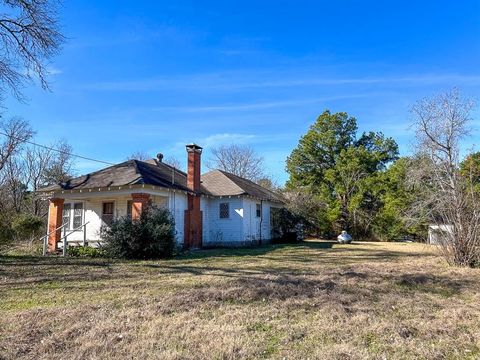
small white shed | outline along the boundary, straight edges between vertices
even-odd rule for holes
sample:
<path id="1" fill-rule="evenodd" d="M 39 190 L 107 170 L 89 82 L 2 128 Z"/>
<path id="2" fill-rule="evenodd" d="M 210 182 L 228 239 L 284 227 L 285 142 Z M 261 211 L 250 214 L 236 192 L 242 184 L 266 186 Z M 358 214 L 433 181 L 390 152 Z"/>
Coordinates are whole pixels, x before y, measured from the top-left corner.
<path id="1" fill-rule="evenodd" d="M 446 241 L 447 241 L 449 236 L 454 233 L 453 232 L 453 225 L 447 224 L 430 224 L 428 230 L 428 243 L 436 245 L 441 244 Z"/>

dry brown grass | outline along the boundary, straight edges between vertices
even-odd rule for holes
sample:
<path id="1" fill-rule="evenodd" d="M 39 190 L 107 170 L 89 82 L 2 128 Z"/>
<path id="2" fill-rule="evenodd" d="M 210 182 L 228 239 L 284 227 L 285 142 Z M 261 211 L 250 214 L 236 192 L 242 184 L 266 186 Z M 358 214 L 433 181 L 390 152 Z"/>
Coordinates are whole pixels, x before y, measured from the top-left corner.
<path id="1" fill-rule="evenodd" d="M 115 262 L 83 259 L 0 257 L 0 358 L 11 359 L 184 359 L 286 358 L 291 359 L 409 359 L 413 358 L 444 359 L 480 359 L 480 269 L 449 268 L 428 246 L 417 244 L 363 243 L 340 245 L 323 242 L 308 242 L 302 245 L 269 246 L 255 249 L 206 251 L 169 261 Z"/>

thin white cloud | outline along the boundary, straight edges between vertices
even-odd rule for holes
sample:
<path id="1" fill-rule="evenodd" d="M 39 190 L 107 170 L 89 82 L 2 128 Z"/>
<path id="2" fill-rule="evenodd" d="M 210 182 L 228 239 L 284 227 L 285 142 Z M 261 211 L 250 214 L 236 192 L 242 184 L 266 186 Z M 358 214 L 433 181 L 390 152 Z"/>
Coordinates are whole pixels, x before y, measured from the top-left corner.
<path id="1" fill-rule="evenodd" d="M 62 74 L 63 72 L 62 70 L 54 67 L 51 67 L 47 68 L 47 70 L 48 74 L 53 76 L 56 75 Z"/>
<path id="2" fill-rule="evenodd" d="M 203 106 L 185 106 L 171 107 L 173 106 L 157 107 L 150 110 L 154 111 L 173 111 L 191 113 L 216 112 L 244 111 L 268 109 L 284 107 L 292 107 L 313 104 L 319 104 L 330 101 L 353 98 L 359 98 L 379 95 L 375 93 L 363 93 L 359 94 L 349 94 L 336 96 L 312 98 L 308 99 L 289 99 L 277 101 L 254 102 L 248 103 L 232 104 L 234 103 Z"/>
<path id="3" fill-rule="evenodd" d="M 188 143 L 196 143 L 206 148 L 217 146 L 223 144 L 229 144 L 233 143 L 238 144 L 245 144 L 254 142 L 260 136 L 252 134 L 230 133 L 217 133 L 219 134 L 214 134 L 204 137 L 189 139 L 187 141 L 179 142 L 175 143 L 175 148 L 182 148 Z"/>
<path id="4" fill-rule="evenodd" d="M 367 85 L 372 84 L 379 84 L 383 83 L 388 84 L 415 84 L 420 85 L 452 82 L 459 83 L 476 84 L 480 83 L 480 75 L 459 75 L 446 74 L 434 75 L 414 75 L 399 77 L 374 77 L 352 78 L 320 78 L 298 79 L 275 81 L 252 84 L 251 87 L 289 87 L 300 86 L 323 85 L 348 85 L 363 84 Z"/>
<path id="5" fill-rule="evenodd" d="M 221 134 L 215 134 L 199 140 L 207 147 L 214 146 L 220 144 L 230 143 L 243 144 L 250 143 L 256 139 L 258 135 L 248 134 L 223 133 Z"/>
<path id="6" fill-rule="evenodd" d="M 239 71 L 236 72 L 196 74 L 183 76 L 155 78 L 121 81 L 101 82 L 83 85 L 83 89 L 102 91 L 129 91 L 133 92 L 175 90 L 203 91 L 210 90 L 228 90 L 233 91 L 260 88 L 283 88 L 307 86 L 327 86 L 383 84 L 398 85 L 426 85 L 448 83 L 471 85 L 480 85 L 480 75 L 440 74 L 416 74 L 401 76 L 364 77 L 350 77 L 334 78 L 327 76 L 314 76 L 304 72 L 300 75 L 293 72 L 288 73 L 282 72 L 271 72 Z"/>

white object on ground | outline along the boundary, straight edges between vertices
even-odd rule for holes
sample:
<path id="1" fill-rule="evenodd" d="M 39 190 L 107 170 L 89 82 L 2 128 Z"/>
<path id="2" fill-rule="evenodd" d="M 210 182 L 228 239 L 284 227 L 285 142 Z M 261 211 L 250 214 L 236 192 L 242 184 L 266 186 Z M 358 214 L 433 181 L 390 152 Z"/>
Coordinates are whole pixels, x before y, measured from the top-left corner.
<path id="1" fill-rule="evenodd" d="M 345 230 L 337 237 L 337 241 L 340 243 L 351 243 L 352 239 L 351 235 L 349 235 Z"/>

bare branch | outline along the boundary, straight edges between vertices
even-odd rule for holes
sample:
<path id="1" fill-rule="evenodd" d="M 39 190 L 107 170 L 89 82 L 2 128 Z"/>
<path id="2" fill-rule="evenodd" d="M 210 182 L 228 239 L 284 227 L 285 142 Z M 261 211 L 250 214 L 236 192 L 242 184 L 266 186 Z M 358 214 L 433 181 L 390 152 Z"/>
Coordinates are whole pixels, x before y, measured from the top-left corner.
<path id="1" fill-rule="evenodd" d="M 138 151 L 134 152 L 125 158 L 127 159 L 125 160 L 138 160 L 142 161 L 152 159 L 152 156 L 149 155 L 145 152 L 141 151 Z"/>
<path id="2" fill-rule="evenodd" d="M 448 261 L 452 264 L 473 266 L 480 261 L 480 201 L 479 192 L 474 189 L 474 184 L 468 174 L 462 174 L 460 170 L 460 141 L 470 133 L 469 123 L 471 119 L 470 113 L 475 104 L 472 100 L 463 98 L 457 88 L 429 99 L 424 99 L 411 108 L 414 116 L 414 127 L 416 131 L 417 165 L 410 168 L 409 181 L 416 186 L 422 188 L 422 195 L 412 208 L 413 212 L 421 212 L 429 214 L 431 222 L 437 225 L 438 230 L 443 232 L 441 243 L 441 248 Z"/>
<path id="3" fill-rule="evenodd" d="M 54 0 L 3 0 L 4 6 L 0 9 L 5 12 L 0 13 L 0 46 L 1 50 L 0 61 L 0 80 L 3 84 L 3 90 L 8 87 L 18 99 L 23 100 L 21 89 L 26 81 L 38 80 L 44 89 L 48 89 L 48 69 L 49 61 L 59 50 L 65 39 L 60 32 L 57 17 L 57 8 L 58 2 Z"/>
<path id="4" fill-rule="evenodd" d="M 248 146 L 231 144 L 233 145 L 223 145 L 211 149 L 212 157 L 208 163 L 206 164 L 209 169 L 218 169 L 235 174 L 235 175 L 246 178 L 253 181 L 257 181 L 265 176 L 263 170 L 264 166 L 263 157 L 259 156 L 252 148 Z"/>
<path id="5" fill-rule="evenodd" d="M 33 131 L 28 123 L 24 120 L 18 117 L 14 117 L 7 121 L 0 122 L 0 137 L 4 139 L 0 144 L 0 171 L 2 170 L 6 163 L 22 146 L 26 142 L 33 136 Z"/>
<path id="6" fill-rule="evenodd" d="M 177 169 L 181 169 L 182 165 L 180 161 L 180 160 L 173 156 L 168 156 L 162 161 L 165 163 Z"/>

